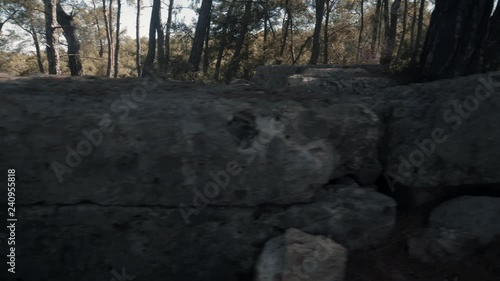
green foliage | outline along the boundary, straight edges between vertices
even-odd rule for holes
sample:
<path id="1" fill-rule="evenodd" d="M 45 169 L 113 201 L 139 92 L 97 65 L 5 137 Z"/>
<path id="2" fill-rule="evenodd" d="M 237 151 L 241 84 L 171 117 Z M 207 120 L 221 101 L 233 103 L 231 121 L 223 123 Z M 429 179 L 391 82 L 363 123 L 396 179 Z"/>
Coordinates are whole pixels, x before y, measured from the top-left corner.
<path id="1" fill-rule="evenodd" d="M 314 26 L 314 0 L 270 0 L 268 1 L 254 1 L 252 8 L 252 18 L 240 58 L 240 66 L 232 76 L 237 77 L 249 78 L 259 65 L 278 64 L 307 64 L 309 60 Z M 188 62 L 192 42 L 194 23 L 180 21 L 180 9 L 177 5 L 174 10 L 174 19 L 171 26 L 170 57 L 167 76 L 172 79 L 196 79 L 208 81 L 213 80 L 219 47 L 224 44 L 220 73 L 220 78 L 227 71 L 241 30 L 245 1 L 236 1 L 232 15 L 228 18 L 227 13 L 232 0 L 219 1 L 214 0 L 211 22 L 209 44 L 205 52 L 208 56 L 209 67 L 206 73 L 191 74 Z M 327 26 L 328 42 L 328 64 L 354 64 L 359 51 L 360 63 L 378 63 L 379 56 L 384 35 L 383 19 L 380 28 L 381 32 L 373 54 L 371 43 L 376 0 L 365 0 L 364 11 L 364 26 L 360 51 L 358 48 L 358 39 L 360 31 L 360 0 L 328 0 L 330 5 L 330 18 L 328 23 L 323 22 L 321 37 L 321 52 L 319 60 L 322 64 L 324 57 L 324 30 Z M 43 4 L 41 0 L 0 0 L 0 22 L 6 19 L 16 10 L 16 15 L 9 20 L 8 28 L 4 27 L 0 37 L 0 71 L 13 72 L 25 75 L 39 72 L 33 45 L 33 34 L 37 35 L 41 47 L 43 64 L 47 69 L 45 50 Z M 74 12 L 77 35 L 80 41 L 84 75 L 105 75 L 107 63 L 107 49 L 101 0 L 60 0 L 65 10 Z M 122 34 L 121 39 L 119 77 L 133 77 L 137 75 L 135 39 Z M 414 10 L 409 7 L 405 41 L 401 42 L 402 20 L 403 9 L 401 8 L 396 46 L 402 45 L 400 56 L 391 67 L 393 71 L 409 69 L 412 52 L 410 48 L 410 31 Z M 68 73 L 64 38 L 60 35 L 61 45 L 60 55 L 63 73 Z M 143 63 L 147 50 L 147 38 L 141 38 L 141 60 Z M 425 27 L 430 20 L 430 6 L 424 17 Z M 124 5 L 136 6 L 137 0 L 122 1 Z M 286 25 L 285 11 L 291 15 L 290 26 Z M 166 22 L 167 7 L 164 6 L 162 22 Z M 148 1 L 144 1 L 143 5 L 149 5 Z M 414 1 L 409 0 L 410 7 Z"/>
<path id="2" fill-rule="evenodd" d="M 28 54 L 24 53 L 9 51 L 0 51 L 0 72 L 4 72 L 22 76 L 35 74 L 39 73 L 37 65 L 36 56 L 32 54 Z"/>

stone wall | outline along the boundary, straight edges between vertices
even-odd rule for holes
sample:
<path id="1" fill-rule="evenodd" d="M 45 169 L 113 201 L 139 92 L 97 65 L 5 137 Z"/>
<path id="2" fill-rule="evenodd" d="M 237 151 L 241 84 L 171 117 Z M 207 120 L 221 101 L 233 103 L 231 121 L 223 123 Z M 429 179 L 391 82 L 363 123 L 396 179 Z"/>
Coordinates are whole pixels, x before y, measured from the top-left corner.
<path id="1" fill-rule="evenodd" d="M 291 229 L 330 238 L 350 251 L 384 243 L 395 226 L 396 201 L 378 192 L 375 183 L 385 178 L 393 192 L 412 188 L 411 200 L 420 204 L 443 201 L 441 189 L 475 191 L 486 185 L 498 192 L 500 159 L 498 123 L 500 119 L 499 72 L 486 75 L 391 88 L 361 97 L 330 99 L 311 85 L 312 93 L 304 94 L 301 87 L 285 89 L 269 96 L 257 85 L 223 87 L 156 80 L 104 80 L 68 78 L 21 79 L 0 83 L 0 170 L 16 169 L 17 236 L 16 255 L 19 280 L 110 280 L 123 269 L 137 280 L 158 280 L 158 275 L 170 280 L 253 280 L 258 258 L 266 243 Z M 428 237 L 434 232 L 422 230 L 422 237 Z M 431 228 L 439 228 L 441 221 L 437 220 Z"/>

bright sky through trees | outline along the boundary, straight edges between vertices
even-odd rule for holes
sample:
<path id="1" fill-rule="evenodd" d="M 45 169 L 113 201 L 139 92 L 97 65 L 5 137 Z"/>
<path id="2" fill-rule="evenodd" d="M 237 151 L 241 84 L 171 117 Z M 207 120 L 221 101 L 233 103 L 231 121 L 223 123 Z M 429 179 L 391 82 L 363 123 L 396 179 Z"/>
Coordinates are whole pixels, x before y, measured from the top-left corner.
<path id="1" fill-rule="evenodd" d="M 123 9 L 122 20 L 122 28 L 126 28 L 128 35 L 134 38 L 135 36 L 136 8 L 128 5 L 124 5 Z M 196 13 L 193 9 L 188 8 L 192 1 L 188 0 L 175 0 L 174 7 L 183 7 L 177 15 L 177 20 L 184 22 L 189 25 L 194 20 L 196 20 Z M 143 3 L 144 7 L 141 14 L 141 27 L 140 31 L 142 35 L 140 36 L 147 36 L 149 31 L 149 27 L 151 15 L 151 4 L 149 0 L 144 0 Z M 167 15 L 167 7 L 165 6 L 162 10 L 162 22 L 165 23 Z"/>

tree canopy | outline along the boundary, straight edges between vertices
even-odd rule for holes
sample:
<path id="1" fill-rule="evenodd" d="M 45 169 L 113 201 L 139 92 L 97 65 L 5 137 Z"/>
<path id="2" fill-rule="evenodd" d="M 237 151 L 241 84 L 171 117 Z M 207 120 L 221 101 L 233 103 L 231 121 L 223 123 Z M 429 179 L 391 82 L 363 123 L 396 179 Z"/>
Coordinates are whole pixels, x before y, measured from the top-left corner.
<path id="1" fill-rule="evenodd" d="M 446 14 L 449 9 L 439 9 L 451 3 L 457 7 L 453 12 L 457 16 L 466 9 L 472 9 L 476 14 L 465 19 L 471 23 L 462 26 L 479 26 L 485 31 L 470 39 L 475 42 L 477 67 L 459 74 L 472 73 L 478 67 L 484 70 L 498 68 L 498 18 L 499 12 L 493 10 L 494 0 L 475 1 L 461 0 L 464 5 L 455 5 L 453 0 L 367 0 L 205 0 L 194 2 L 147 0 L 0 0 L 0 71 L 24 75 L 39 73 L 82 75 L 99 75 L 111 77 L 143 76 L 146 68 L 173 79 L 202 79 L 215 82 L 228 81 L 234 77 L 248 78 L 252 76 L 257 66 L 272 64 L 382 64 L 388 71 L 406 69 L 429 73 L 429 68 L 439 69 L 439 61 L 429 61 L 430 52 L 436 53 L 428 47 L 439 41 L 440 51 L 449 46 L 466 44 L 461 41 L 453 42 L 437 30 L 455 20 Z M 148 33 L 140 33 L 141 18 L 146 12 L 151 14 Z M 125 32 L 123 20 L 136 22 L 135 36 Z M 193 9 L 199 17 L 192 22 L 183 18 L 183 11 Z M 135 19 L 123 18 L 123 7 L 135 10 Z M 438 73 L 429 78 L 440 78 Z"/>

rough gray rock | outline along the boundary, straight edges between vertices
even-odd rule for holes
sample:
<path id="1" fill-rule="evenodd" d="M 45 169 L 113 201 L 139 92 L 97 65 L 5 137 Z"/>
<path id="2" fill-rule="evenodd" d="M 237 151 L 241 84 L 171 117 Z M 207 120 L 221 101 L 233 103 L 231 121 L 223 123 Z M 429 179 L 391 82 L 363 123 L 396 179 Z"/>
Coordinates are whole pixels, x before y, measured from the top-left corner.
<path id="1" fill-rule="evenodd" d="M 422 194 L 417 200 L 417 205 L 433 200 L 439 191 L 433 191 L 432 187 L 495 184 L 500 182 L 500 129 L 500 72 L 477 75 L 433 82 L 386 89 L 374 98 L 378 105 L 375 110 L 385 125 L 385 133 L 380 148 L 380 158 L 391 181 L 412 188 L 430 188 L 430 194 Z"/>
<path id="2" fill-rule="evenodd" d="M 380 243 L 394 227 L 395 201 L 366 187 L 362 188 L 346 179 L 351 177 L 363 185 L 372 185 L 382 170 L 379 158 L 389 172 L 398 173 L 398 155 L 414 151 L 416 138 L 427 138 L 438 125 L 454 125 L 440 119 L 449 99 L 465 100 L 477 81 L 478 76 L 385 90 L 375 98 L 326 101 L 316 95 L 296 97 L 288 91 L 271 97 L 261 94 L 257 86 L 250 86 L 236 96 L 234 88 L 152 80 L 98 80 L 66 78 L 21 79 L 0 83 L 0 170 L 16 168 L 17 182 L 16 199 L 20 210 L 18 255 L 20 278 L 24 280 L 98 280 L 115 277 L 110 270 L 121 270 L 142 280 L 153 280 L 158 276 L 167 276 L 172 281 L 196 280 L 250 280 L 256 259 L 266 241 L 281 234 L 285 229 L 294 228 L 316 235 L 328 236 L 352 250 Z M 418 188 L 468 184 L 494 184 L 499 182 L 498 96 L 492 95 L 448 137 L 425 162 L 401 181 L 405 185 Z M 465 239 L 454 240 L 445 231 L 431 229 L 420 237 L 444 237 L 459 246 Z M 439 258 L 441 251 L 424 240 L 414 240 Z M 371 99 L 380 102 L 374 113 L 366 102 Z M 341 178 L 342 185 L 327 186 L 330 181 Z M 491 86 L 498 87 L 498 79 L 492 77 Z M 461 207 L 469 213 L 475 204 Z M 443 249 L 454 252 L 454 244 Z M 483 237 L 473 231 L 472 237 Z M 430 198 L 436 194 L 431 187 Z"/>
<path id="3" fill-rule="evenodd" d="M 109 88 L 99 89 L 98 94 L 91 91 L 93 81 L 62 80 L 33 91 L 30 83 L 14 86 L 2 85 L 4 109 L 0 114 L 2 156 L 10 162 L 0 164 L 0 168 L 23 167 L 20 177 L 24 186 L 17 194 L 24 203 L 70 204 L 85 201 L 106 205 L 176 206 L 180 204 L 193 205 L 253 206 L 266 203 L 287 204 L 311 201 L 318 186 L 327 183 L 330 179 L 352 174 L 362 183 L 373 183 L 381 171 L 377 149 L 381 125 L 376 115 L 365 106 L 356 104 L 319 105 L 315 108 L 308 108 L 295 101 L 287 100 L 272 101 L 244 98 L 225 99 L 214 94 L 220 89 L 210 87 L 181 89 L 178 84 L 165 84 L 145 93 L 144 101 L 135 101 L 130 96 L 141 89 L 109 81 Z"/>
<path id="4" fill-rule="evenodd" d="M 361 68 L 323 68 L 317 69 L 319 68 L 309 68 L 304 71 L 301 75 L 308 76 L 319 78 L 341 78 L 364 77 L 368 77 L 373 76 L 369 72 Z"/>
<path id="5" fill-rule="evenodd" d="M 410 254 L 413 256 L 426 262 L 440 261 L 441 262 L 458 262 L 491 243 L 496 239 L 500 239 L 500 198 L 492 197 L 485 197 L 463 196 L 447 201 L 432 211 L 429 221 L 429 226 L 421 231 L 414 234 L 408 240 Z"/>
<path id="6" fill-rule="evenodd" d="M 243 85 L 248 86 L 254 84 L 254 82 L 243 79 L 234 79 L 230 81 L 229 85 Z"/>
<path id="7" fill-rule="evenodd" d="M 161 276 L 174 281 L 188 280 L 249 280 L 257 257 L 263 244 L 272 237 L 281 234 L 272 225 L 263 220 L 254 220 L 254 209 L 218 208 L 207 208 L 198 216 L 192 217 L 191 225 L 186 225 L 177 208 L 117 206 L 100 206 L 93 204 L 77 204 L 68 206 L 26 206 L 19 208 L 18 214 L 17 235 L 16 254 L 17 260 L 16 277 L 23 280 L 38 281 L 51 280 L 56 281 L 73 280 L 77 281 L 100 280 L 111 280 L 114 276 L 111 270 L 121 273 L 123 268 L 137 280 L 158 280 Z"/>
<path id="8" fill-rule="evenodd" d="M 303 86 L 316 87 L 325 91 L 325 93 L 329 95 L 346 96 L 372 96 L 377 93 L 382 89 L 398 85 L 395 81 L 387 77 L 379 76 L 375 76 L 362 68 L 334 68 L 318 69 L 310 68 L 300 74 L 292 75 L 288 77 L 288 84 L 292 86 Z"/>
<path id="9" fill-rule="evenodd" d="M 296 205 L 287 209 L 284 216 L 285 228 L 297 228 L 314 235 L 321 235 L 330 237 L 350 249 L 355 249 L 371 245 L 376 245 L 382 242 L 391 232 L 394 228 L 396 213 L 396 204 L 392 199 L 373 190 L 365 188 L 360 188 L 355 185 L 347 186 L 337 184 L 334 188 L 318 193 L 317 198 L 314 203 L 308 204 Z"/>
<path id="10" fill-rule="evenodd" d="M 257 67 L 256 72 L 252 80 L 263 85 L 267 88 L 274 89 L 279 89 L 287 86 L 288 82 L 288 77 L 291 75 L 300 73 L 308 68 L 327 68 L 332 67 L 327 65 L 311 65 L 307 66 L 287 65 L 270 65 L 268 66 L 263 66 Z"/>
<path id="11" fill-rule="evenodd" d="M 24 205 L 19 212 L 18 232 L 16 237 L 21 243 L 17 246 L 18 268 L 18 277 L 32 281 L 52 280 L 57 281 L 70 279 L 75 281 L 112 279 L 112 268 L 120 272 L 123 266 L 127 273 L 134 276 L 139 280 L 154 280 L 158 276 L 169 276 L 169 280 L 248 280 L 264 243 L 273 237 L 279 236 L 291 223 L 296 215 L 298 229 L 303 231 L 314 230 L 313 224 L 324 224 L 325 235 L 334 239 L 339 238 L 352 248 L 369 246 L 381 241 L 381 235 L 387 235 L 395 219 L 394 201 L 373 191 L 350 186 L 334 186 L 329 188 L 330 198 L 319 192 L 318 198 L 323 198 L 323 202 L 290 206 L 262 206 L 249 208 L 233 207 L 215 207 L 209 206 L 190 218 L 190 224 L 186 224 L 178 209 L 161 206 L 105 206 L 87 203 L 59 206 Z M 305 223 L 308 214 L 310 221 Z M 358 232 L 350 230 L 358 228 Z"/>
<path id="12" fill-rule="evenodd" d="M 279 230 L 289 226 L 295 215 L 300 229 L 306 231 L 314 224 L 325 224 L 324 228 L 333 239 L 340 238 L 352 248 L 372 245 L 384 235 L 388 234 L 390 226 L 394 224 L 394 202 L 389 198 L 371 191 L 350 186 L 335 186 L 330 189 L 331 198 L 318 194 L 325 201 L 320 203 L 300 204 L 289 208 L 268 206 L 248 208 L 226 207 L 207 207 L 195 216 L 190 217 L 190 225 L 186 224 L 178 209 L 165 207 L 103 206 L 83 203 L 65 206 L 23 206 L 17 216 L 24 218 L 19 221 L 18 228 L 24 230 L 18 233 L 17 239 L 24 242 L 17 246 L 17 257 L 23 261 L 18 265 L 19 277 L 28 280 L 65 280 L 94 280 L 111 275 L 110 270 L 125 267 L 128 274 L 136 276 L 142 280 L 150 280 L 157 276 L 168 276 L 170 280 L 246 280 L 252 273 L 253 266 L 264 242 L 280 234 Z M 311 221 L 303 224 L 309 214 Z M 358 227 L 358 232 L 350 231 Z"/>
<path id="13" fill-rule="evenodd" d="M 257 68 L 253 81 L 263 85 L 267 88 L 275 90 L 283 88 L 289 85 L 306 85 L 310 86 L 314 85 L 327 86 L 323 88 L 332 90 L 336 84 L 338 90 L 344 90 L 342 82 L 339 82 L 339 77 L 348 78 L 344 73 L 349 73 L 351 77 L 353 73 L 352 69 L 358 69 L 357 74 L 360 69 L 369 73 L 368 78 L 364 79 L 359 78 L 354 81 L 346 82 L 346 84 L 362 87 L 365 85 L 395 85 L 394 82 L 371 82 L 370 77 L 381 77 L 385 75 L 379 65 L 306 65 L 302 66 L 292 65 L 272 65 L 268 66 L 262 66 Z M 314 77 L 327 79 L 325 80 L 319 80 Z M 289 80 L 290 76 L 294 76 L 296 78 Z M 321 75 L 327 73 L 328 77 Z M 316 82 L 308 83 L 309 80 Z M 371 80 L 378 81 L 376 78 Z M 303 79 L 300 77 L 308 77 Z M 366 73 L 362 76 L 367 76 Z"/>
<path id="14" fill-rule="evenodd" d="M 344 281 L 345 270 L 347 259 L 347 250 L 341 245 L 325 237 L 311 235 L 295 229 L 288 229 L 285 234 L 274 238 L 268 241 L 265 245 L 256 267 L 256 281 L 274 281 L 278 280 L 289 281 L 295 280 L 314 281 Z"/>
<path id="15" fill-rule="evenodd" d="M 128 80 L 45 78 L 38 81 L 23 79 L 0 84 L 2 110 L 0 114 L 0 158 L 0 170 L 16 168 L 17 182 L 16 199 L 20 207 L 18 240 L 19 278 L 26 280 L 95 280 L 110 279 L 123 268 L 138 280 L 155 280 L 157 276 L 165 276 L 174 281 L 197 280 L 249 280 L 257 257 L 265 241 L 282 233 L 291 223 L 293 213 L 300 207 L 307 213 L 319 214 L 327 223 L 350 224 L 324 227 L 332 235 L 337 235 L 353 248 L 367 246 L 380 239 L 386 229 L 375 231 L 371 225 L 358 227 L 371 230 L 368 238 L 364 235 L 341 236 L 355 223 L 369 222 L 349 218 L 383 216 L 383 223 L 394 219 L 393 211 L 383 213 L 384 207 L 394 208 L 392 199 L 381 200 L 375 192 L 363 196 L 368 208 L 359 208 L 363 205 L 354 195 L 359 187 L 338 193 L 339 198 L 356 202 L 344 205 L 332 199 L 333 205 L 320 201 L 325 183 L 350 174 L 360 183 L 373 183 L 382 170 L 377 159 L 381 124 L 377 116 L 363 104 L 352 103 L 326 104 L 313 99 L 307 104 L 288 99 L 271 99 L 225 94 L 228 88 L 183 83 Z M 378 209 L 370 208 L 376 202 L 386 205 Z M 308 223 L 295 228 L 309 228 Z"/>

